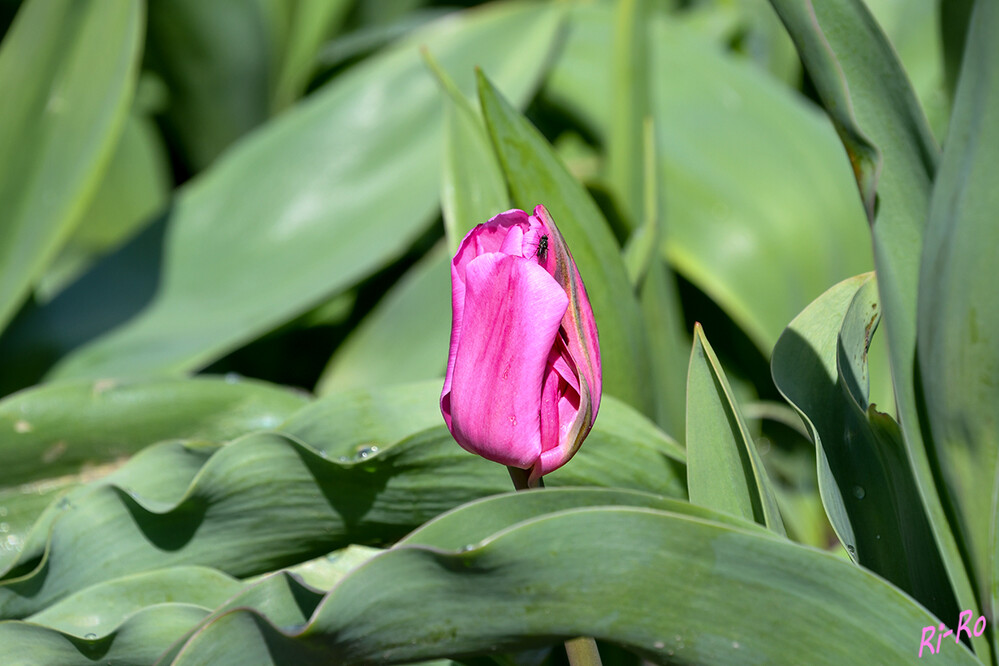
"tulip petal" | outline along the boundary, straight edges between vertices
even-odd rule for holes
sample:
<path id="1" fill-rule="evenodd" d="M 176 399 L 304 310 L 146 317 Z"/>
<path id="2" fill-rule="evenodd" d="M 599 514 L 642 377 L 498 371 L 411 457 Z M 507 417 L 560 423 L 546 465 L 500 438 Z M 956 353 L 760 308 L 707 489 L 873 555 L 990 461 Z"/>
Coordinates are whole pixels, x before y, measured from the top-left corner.
<path id="1" fill-rule="evenodd" d="M 549 354 L 568 305 L 568 296 L 548 272 L 529 259 L 497 253 L 485 253 L 465 264 L 464 304 L 454 361 L 451 365 L 452 383 L 448 402 L 452 432 L 461 447 L 497 462 L 523 468 L 533 467 L 541 454 L 541 396 Z"/>
<path id="2" fill-rule="evenodd" d="M 451 428 L 449 397 L 455 356 L 462 326 L 465 292 L 465 269 L 468 263 L 481 254 L 498 252 L 512 229 L 529 225 L 529 216 L 522 210 L 514 209 L 496 215 L 487 222 L 474 227 L 465 235 L 451 263 L 452 289 L 452 324 L 447 367 L 441 397 L 441 407 L 447 427 Z"/>

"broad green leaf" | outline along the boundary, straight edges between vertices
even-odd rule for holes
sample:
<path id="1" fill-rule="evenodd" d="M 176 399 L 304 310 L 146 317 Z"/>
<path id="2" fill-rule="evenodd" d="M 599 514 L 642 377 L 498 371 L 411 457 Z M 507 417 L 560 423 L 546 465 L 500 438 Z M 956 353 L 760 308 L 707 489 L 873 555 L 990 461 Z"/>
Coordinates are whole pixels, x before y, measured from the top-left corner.
<path id="1" fill-rule="evenodd" d="M 0 472 L 0 571 L 4 571 L 21 553 L 32 524 L 61 493 L 115 471 L 129 455 L 156 441 L 182 437 L 226 440 L 253 430 L 275 426 L 308 402 L 302 395 L 260 383 L 200 378 L 191 380 L 171 380 L 124 383 L 106 381 L 54 383 L 23 392 L 0 401 L 0 457 L 5 463 Z"/>
<path id="2" fill-rule="evenodd" d="M 174 664 L 237 663 L 262 654 L 267 664 L 321 664 L 401 663 L 423 659 L 493 653 L 548 645 L 583 634 L 625 646 L 652 663 L 744 664 L 749 663 L 906 663 L 917 657 L 920 631 L 938 621 L 923 608 L 879 578 L 832 555 L 765 534 L 676 513 L 645 508 L 593 507 L 552 513 L 519 522 L 459 551 L 414 545 L 399 546 L 359 567 L 326 596 L 304 629 L 284 630 L 253 611 L 233 610 L 203 627 L 186 645 Z M 961 645 L 945 639 L 938 658 L 957 664 L 980 663 Z M 460 511 L 447 517 L 461 524 Z"/>
<path id="3" fill-rule="evenodd" d="M 180 190 L 171 211 L 160 288 L 149 306 L 129 322 L 74 352 L 54 370 L 54 377 L 179 373 L 199 368 L 333 296 L 397 257 L 424 231 L 437 210 L 442 128 L 438 88 L 420 60 L 418 45 L 427 45 L 465 91 L 470 90 L 473 62 L 493 72 L 513 99 L 522 104 L 532 91 L 545 63 L 541 55 L 552 46 L 559 22 L 558 9 L 517 2 L 466 12 L 426 27 L 397 46 L 340 75 L 301 104 L 241 141 L 210 169 Z"/>
<path id="4" fill-rule="evenodd" d="M 502 494 L 471 502 L 435 518 L 400 540 L 396 546 L 423 545 L 443 549 L 460 550 L 487 539 L 494 533 L 514 524 L 555 512 L 574 508 L 602 506 L 621 506 L 649 508 L 727 524 L 744 530 L 764 529 L 755 523 L 691 503 L 642 492 L 601 488 L 547 488 L 542 492 Z"/>
<path id="5" fill-rule="evenodd" d="M 254 430 L 272 428 L 309 402 L 305 395 L 260 382 L 247 380 L 202 377 L 188 380 L 152 380 L 129 382 L 106 380 L 96 382 L 76 381 L 48 384 L 13 395 L 0 402 L 0 450 L 4 464 L 0 470 L 0 486 L 8 486 L 75 473 L 84 465 L 108 462 L 133 453 L 154 442 L 174 438 L 196 438 L 224 441 Z"/>
<path id="6" fill-rule="evenodd" d="M 999 440 L 999 307 L 996 255 L 999 239 L 996 215 L 999 204 L 995 176 L 999 163 L 999 131 L 993 118 L 999 113 L 999 49 L 993 36 L 999 27 L 999 12 L 994 2 L 978 2 L 971 17 L 967 45 L 942 163 L 935 183 L 921 266 L 917 340 L 920 399 L 947 499 L 954 512 L 954 526 L 966 545 L 969 567 L 973 573 L 981 606 L 988 617 L 996 617 L 999 564 L 997 513 L 999 509 L 999 477 L 997 471 Z M 994 644 L 997 640 L 994 628 L 990 627 Z"/>
<path id="7" fill-rule="evenodd" d="M 567 488 L 546 490 L 542 493 L 506 493 L 467 504 L 431 521 L 403 539 L 400 544 L 430 546 L 441 549 L 460 549 L 488 537 L 494 532 L 521 521 L 566 509 L 594 506 L 633 506 L 668 510 L 709 519 L 717 516 L 712 512 L 683 502 L 641 492 L 606 489 Z M 223 605 L 190 633 L 195 635 L 226 613 L 238 608 L 252 608 L 266 617 L 268 621 L 279 626 L 291 624 L 300 604 L 293 601 L 286 590 L 297 587 L 285 578 L 270 576 Z M 338 584 L 353 573 L 354 569 L 372 560 L 379 552 L 373 549 L 365 549 L 356 553 L 344 566 L 354 565 L 349 569 L 340 568 L 332 582 Z M 184 651 L 186 639 L 177 642 L 159 663 L 169 664 Z M 307 595 L 310 602 L 307 612 L 312 613 L 318 601 L 309 589 L 297 585 L 299 593 Z M 741 521 L 732 520 L 737 527 L 748 527 Z M 335 585 L 329 584 L 318 589 L 331 589 Z M 304 624 L 307 616 L 296 624 Z M 295 572 L 298 566 L 286 571 Z"/>
<path id="8" fill-rule="evenodd" d="M 449 255 L 455 254 L 461 241 L 471 228 L 510 208 L 504 177 L 480 114 L 428 52 L 425 56 L 441 87 L 445 103 L 445 117 L 444 150 L 441 203 Z"/>
<path id="9" fill-rule="evenodd" d="M 304 93 L 315 68 L 318 52 L 329 32 L 343 23 L 353 3 L 349 0 L 295 0 L 290 3 L 281 3 L 279 10 L 284 10 L 288 15 L 288 26 L 282 41 L 282 52 L 277 59 L 279 62 L 271 96 L 271 109 L 278 112 L 289 106 Z"/>
<path id="10" fill-rule="evenodd" d="M 450 328 L 450 281 L 449 260 L 442 245 L 438 245 L 407 272 L 339 346 L 324 370 L 315 389 L 319 395 L 338 390 L 411 382 L 440 376 L 446 366 Z"/>
<path id="11" fill-rule="evenodd" d="M 4 147 L 0 165 L 0 201 L 4 202 L 0 222 L 0 331 L 4 328 L 69 235 L 97 187 L 123 127 L 135 83 L 141 50 L 143 11 L 139 1 L 105 2 L 89 0 L 33 0 L 23 3 L 0 48 L 0 143 Z"/>
<path id="12" fill-rule="evenodd" d="M 43 301 L 48 301 L 89 267 L 97 258 L 122 244 L 152 218 L 166 203 L 171 185 L 168 170 L 167 156 L 151 120 L 133 112 L 128 118 L 106 171 L 90 203 L 73 232 L 38 284 L 35 294 Z"/>
<path id="13" fill-rule="evenodd" d="M 130 616 L 146 607 L 163 604 L 184 604 L 196 606 L 208 611 L 222 604 L 245 586 L 239 581 L 216 570 L 200 567 L 175 567 L 119 578 L 87 588 L 27 618 L 27 622 L 46 626 L 82 638 L 91 633 L 96 638 L 102 638 L 120 626 Z"/>
<path id="14" fill-rule="evenodd" d="M 641 313 L 620 255 L 619 247 L 600 211 L 582 185 L 566 169 L 543 136 L 502 97 L 480 70 L 479 81 L 479 98 L 492 142 L 501 164 L 515 205 L 530 212 L 540 203 L 548 209 L 569 247 L 586 287 L 599 332 L 604 391 L 622 399 L 646 414 L 652 413 L 651 380 L 649 375 L 648 350 Z"/>
<path id="15" fill-rule="evenodd" d="M 943 507 L 923 439 L 916 406 L 915 376 L 917 288 L 924 227 L 928 218 L 930 190 L 940 154 L 912 90 L 894 52 L 861 0 L 803 4 L 793 0 L 770 0 L 786 26 L 850 158 L 871 227 L 881 306 L 883 310 L 899 421 L 918 488 L 951 583 L 962 609 L 978 608 L 971 576 Z M 991 659 L 986 640 L 976 637 L 974 647 L 986 660 Z"/>
<path id="16" fill-rule="evenodd" d="M 329 391 L 310 405 L 296 412 L 277 429 L 322 450 L 329 458 L 352 457 L 365 449 L 382 449 L 410 435 L 444 424 L 438 403 L 444 378 L 401 385 L 373 386 Z"/>
<path id="17" fill-rule="evenodd" d="M 195 172 L 205 169 L 231 144 L 267 120 L 270 108 L 270 87 L 272 52 L 275 46 L 263 0 L 218 0 L 206 3 L 199 0 L 175 0 L 165 3 L 149 2 L 148 64 L 162 79 L 169 91 L 163 122 L 168 134 L 178 146 L 189 170 Z"/>
<path id="18" fill-rule="evenodd" d="M 941 2 L 937 0 L 913 0 L 902 2 L 895 0 L 864 0 L 867 6 L 889 40 L 927 117 L 928 122 L 938 140 L 942 138 L 950 110 L 950 104 L 945 71 L 945 56 L 944 45 L 947 36 L 942 33 L 941 22 L 952 6 L 962 5 L 964 0 Z"/>
<path id="19" fill-rule="evenodd" d="M 776 386 L 801 415 L 816 446 L 819 490 L 832 527 L 853 560 L 903 589 L 953 626 L 960 610 L 956 605 L 918 493 L 898 426 L 892 418 L 870 405 L 867 381 L 867 351 L 881 318 L 876 282 L 872 273 L 848 279 L 831 288 L 791 322 L 773 350 L 772 371 Z"/>
<path id="20" fill-rule="evenodd" d="M 111 634 L 101 637 L 67 635 L 46 627 L 19 621 L 0 621 L 0 660 L 12 666 L 32 666 L 36 664 L 50 664 L 62 666 L 92 666 L 97 663 L 152 665 L 163 651 L 176 639 L 198 623 L 208 614 L 207 610 L 198 606 L 183 604 L 162 604 L 148 607 L 131 616 Z"/>
<path id="21" fill-rule="evenodd" d="M 650 24 L 651 69 L 650 98 L 656 132 L 659 181 L 665 232 L 661 240 L 672 267 L 713 299 L 745 331 L 766 356 L 788 321 L 834 282 L 871 269 L 870 243 L 848 163 L 832 128 L 814 107 L 745 59 L 723 53 L 712 40 L 690 25 L 658 16 Z M 546 95 L 583 118 L 600 139 L 610 136 L 613 82 L 607 56 L 612 47 L 610 8 L 588 5 L 573 9 L 567 41 L 546 83 Z"/>
<path id="22" fill-rule="evenodd" d="M 66 595 L 111 578 L 159 568 L 186 565 L 209 566 L 237 576 L 252 575 L 305 560 L 353 543 L 380 544 L 393 541 L 434 516 L 470 500 L 510 490 L 511 483 L 504 467 L 462 451 L 442 425 L 381 447 L 371 444 L 345 456 L 334 433 L 327 433 L 313 420 L 307 446 L 291 435 L 263 432 L 249 434 L 221 447 L 165 442 L 148 448 L 104 479 L 75 489 L 47 508 L 27 537 L 20 557 L 6 573 L 0 572 L 0 617 L 15 618 L 35 613 Z M 683 496 L 682 464 L 674 458 L 677 446 L 630 408 L 609 398 L 593 431 L 573 461 L 546 478 L 551 485 L 620 487 L 645 490 L 676 497 Z"/>
<path id="23" fill-rule="evenodd" d="M 784 528 L 772 485 L 722 368 L 701 327 L 698 323 L 694 330 L 694 338 L 687 378 L 686 448 L 688 493 L 692 503 L 759 523 L 783 535 Z"/>

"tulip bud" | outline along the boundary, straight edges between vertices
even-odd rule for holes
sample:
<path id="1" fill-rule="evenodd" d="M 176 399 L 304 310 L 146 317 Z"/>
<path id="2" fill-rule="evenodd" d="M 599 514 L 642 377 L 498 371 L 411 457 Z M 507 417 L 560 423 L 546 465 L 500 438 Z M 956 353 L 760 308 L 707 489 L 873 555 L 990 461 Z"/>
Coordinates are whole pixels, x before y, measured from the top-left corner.
<path id="1" fill-rule="evenodd" d="M 601 369 L 597 330 L 590 303 L 572 256 L 546 209 L 538 205 L 531 216 L 521 210 L 506 211 L 469 231 L 451 262 L 453 315 L 448 364 L 440 404 L 446 425 L 460 446 L 489 460 L 530 471 L 534 480 L 564 465 L 575 453 L 595 422 L 601 394 Z"/>

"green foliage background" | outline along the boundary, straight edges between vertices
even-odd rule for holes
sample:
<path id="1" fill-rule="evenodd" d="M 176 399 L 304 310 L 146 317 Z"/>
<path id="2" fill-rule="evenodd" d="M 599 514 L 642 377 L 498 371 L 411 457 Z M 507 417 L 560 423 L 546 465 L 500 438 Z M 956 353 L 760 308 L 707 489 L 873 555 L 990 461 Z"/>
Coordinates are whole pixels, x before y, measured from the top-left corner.
<path id="1" fill-rule="evenodd" d="M 987 0 L 652 0 L 448 3 L 419 0 L 22 0 L 0 6 L 0 664 L 562 664 L 562 640 L 595 636 L 605 663 L 903 663 L 917 658 L 924 626 L 956 626 L 962 609 L 988 620 L 981 635 L 942 640 L 940 662 L 998 664 L 999 440 L 999 224 L 999 124 L 999 7 Z M 506 470 L 460 450 L 444 427 L 437 404 L 450 331 L 449 256 L 467 230 L 503 209 L 548 207 L 579 264 L 600 330 L 605 394 L 596 426 L 578 455 L 535 492 L 512 493 Z"/>

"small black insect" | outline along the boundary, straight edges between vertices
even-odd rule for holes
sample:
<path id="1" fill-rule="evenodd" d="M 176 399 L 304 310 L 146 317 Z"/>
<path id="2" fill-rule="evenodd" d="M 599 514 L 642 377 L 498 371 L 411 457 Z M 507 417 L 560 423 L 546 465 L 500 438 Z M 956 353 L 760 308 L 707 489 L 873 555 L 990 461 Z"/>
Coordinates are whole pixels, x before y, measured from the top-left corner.
<path id="1" fill-rule="evenodd" d="M 540 239 L 538 246 L 537 252 L 537 256 L 539 260 L 544 261 L 545 259 L 548 246 L 548 235 L 543 235 Z"/>

